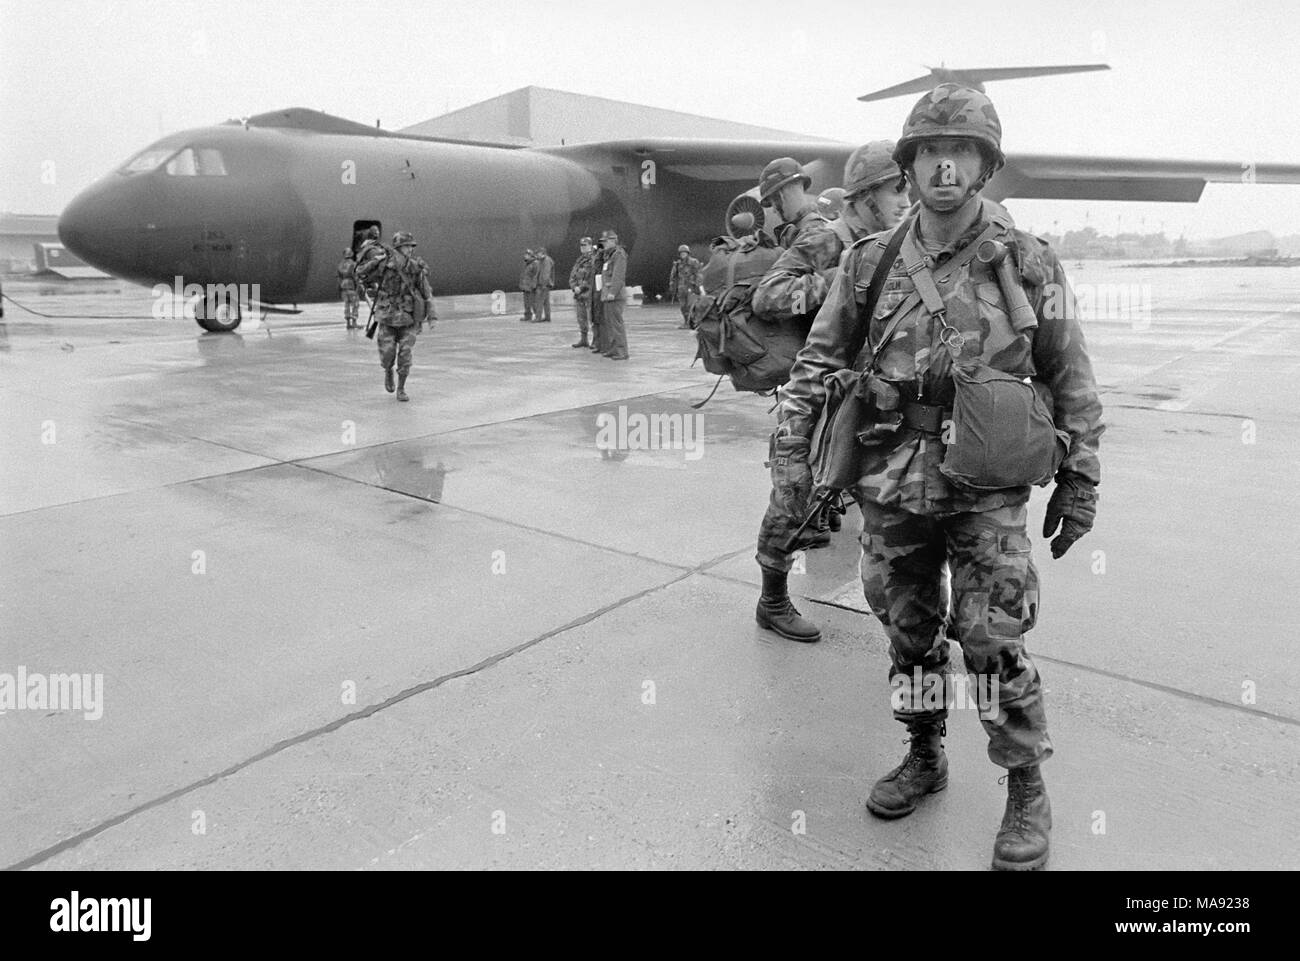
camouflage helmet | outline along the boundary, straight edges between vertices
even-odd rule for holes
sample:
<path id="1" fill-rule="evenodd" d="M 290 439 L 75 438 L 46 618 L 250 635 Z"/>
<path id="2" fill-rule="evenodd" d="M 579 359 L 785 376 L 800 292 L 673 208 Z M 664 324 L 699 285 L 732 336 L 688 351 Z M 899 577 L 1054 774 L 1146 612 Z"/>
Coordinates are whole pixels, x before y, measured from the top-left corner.
<path id="1" fill-rule="evenodd" d="M 842 187 L 830 187 L 820 193 L 816 202 L 818 214 L 829 220 L 836 219 L 841 213 L 845 204 L 846 192 Z"/>
<path id="2" fill-rule="evenodd" d="M 783 187 L 796 180 L 801 180 L 805 190 L 811 185 L 811 180 L 805 173 L 801 165 L 792 158 L 784 157 L 772 161 L 765 167 L 759 179 L 760 201 L 763 207 L 770 206 L 774 195 Z"/>
<path id="3" fill-rule="evenodd" d="M 904 125 L 903 131 L 892 156 L 904 170 L 912 164 L 919 141 L 937 137 L 959 137 L 975 140 L 991 150 L 994 171 L 1006 161 L 1001 149 L 1001 124 L 991 100 L 983 93 L 956 83 L 942 83 L 924 95 L 913 108 Z"/>
<path id="4" fill-rule="evenodd" d="M 690 246 L 683 244 L 677 248 L 677 253 L 690 253 Z"/>
<path id="5" fill-rule="evenodd" d="M 406 245 L 417 246 L 413 234 L 408 231 L 398 231 L 392 236 L 391 246 L 395 248 L 399 248 Z"/>
<path id="6" fill-rule="evenodd" d="M 902 172 L 895 158 L 895 142 L 890 140 L 878 140 L 864 144 L 853 151 L 846 162 L 843 181 L 845 199 L 851 200 L 877 186 L 894 180 L 902 176 Z"/>
<path id="7" fill-rule="evenodd" d="M 344 249 L 343 254 L 345 258 L 349 258 L 353 256 L 354 252 L 350 246 Z"/>

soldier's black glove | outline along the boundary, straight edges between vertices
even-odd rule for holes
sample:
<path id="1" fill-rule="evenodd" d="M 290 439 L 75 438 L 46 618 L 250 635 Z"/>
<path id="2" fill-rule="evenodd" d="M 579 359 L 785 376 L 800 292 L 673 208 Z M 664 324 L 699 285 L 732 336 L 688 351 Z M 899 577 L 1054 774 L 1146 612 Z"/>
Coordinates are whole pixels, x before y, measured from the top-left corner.
<path id="1" fill-rule="evenodd" d="M 1092 528 L 1096 515 L 1097 493 L 1094 485 L 1074 475 L 1061 475 L 1047 505 L 1043 530 L 1043 538 L 1052 537 L 1060 524 L 1060 533 L 1050 542 L 1052 557 L 1059 560 L 1074 543 Z"/>
<path id="2" fill-rule="evenodd" d="M 769 446 L 770 458 L 767 465 L 771 470 L 772 485 L 790 516 L 802 518 L 807 512 L 812 493 L 812 473 L 808 461 L 810 446 L 808 438 L 778 432 L 772 435 Z"/>

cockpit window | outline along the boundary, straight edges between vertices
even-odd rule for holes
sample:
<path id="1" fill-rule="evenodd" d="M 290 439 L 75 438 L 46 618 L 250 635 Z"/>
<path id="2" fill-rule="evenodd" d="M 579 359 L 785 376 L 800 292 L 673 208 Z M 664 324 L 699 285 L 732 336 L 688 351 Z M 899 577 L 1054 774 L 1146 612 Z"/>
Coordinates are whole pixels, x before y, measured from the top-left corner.
<path id="1" fill-rule="evenodd" d="M 166 164 L 165 171 L 169 176 L 225 176 L 227 173 L 221 152 L 214 148 L 193 148 L 187 147 L 178 153 Z"/>
<path id="2" fill-rule="evenodd" d="M 156 168 L 173 153 L 173 148 L 150 148 L 142 152 L 133 158 L 121 169 L 123 173 L 133 174 L 147 172 Z"/>
<path id="3" fill-rule="evenodd" d="M 164 172 L 170 176 L 226 176 L 227 172 L 222 153 L 217 148 L 203 147 L 187 147 L 179 151 L 174 148 L 149 148 L 137 155 L 121 168 L 121 172 L 127 174 L 145 173 L 154 170 L 165 163 Z"/>

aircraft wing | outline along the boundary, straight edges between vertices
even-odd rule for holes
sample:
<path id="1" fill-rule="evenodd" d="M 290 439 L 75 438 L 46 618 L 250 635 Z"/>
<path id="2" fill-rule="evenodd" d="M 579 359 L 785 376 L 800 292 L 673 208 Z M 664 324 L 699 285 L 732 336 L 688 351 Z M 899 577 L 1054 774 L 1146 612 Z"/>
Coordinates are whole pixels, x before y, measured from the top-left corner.
<path id="1" fill-rule="evenodd" d="M 1300 184 L 1300 165 L 1160 159 L 1148 159 L 1035 154 L 1009 154 L 1006 165 L 989 185 L 989 194 L 995 198 L 1197 202 L 1208 182 L 1247 184 L 1251 183 Z"/>
<path id="2" fill-rule="evenodd" d="M 997 201 L 1008 198 L 1196 202 L 1209 182 L 1283 184 L 1300 184 L 1300 165 L 1117 157 L 1095 157 L 1061 154 L 1009 154 L 1006 165 L 989 185 L 988 194 Z M 660 168 L 693 180 L 755 184 L 763 165 L 775 158 L 789 155 L 804 165 L 818 190 L 841 182 L 843 167 L 854 145 L 822 140 L 725 141 L 651 138 L 545 148 L 545 152 L 577 158 L 587 151 L 624 156 L 630 164 L 652 158 Z"/>

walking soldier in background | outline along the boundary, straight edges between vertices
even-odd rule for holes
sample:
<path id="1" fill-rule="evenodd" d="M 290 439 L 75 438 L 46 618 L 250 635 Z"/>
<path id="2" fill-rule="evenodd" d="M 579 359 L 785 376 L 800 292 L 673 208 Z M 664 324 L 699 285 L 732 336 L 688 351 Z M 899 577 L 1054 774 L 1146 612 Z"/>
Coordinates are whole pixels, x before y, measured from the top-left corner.
<path id="1" fill-rule="evenodd" d="M 356 262 L 354 258 L 353 251 L 351 247 L 344 249 L 344 256 L 337 269 L 339 290 L 344 305 L 346 329 L 352 329 L 358 326 L 358 316 L 359 300 L 356 282 Z"/>
<path id="2" fill-rule="evenodd" d="M 581 237 L 579 244 L 579 255 L 571 270 L 568 281 L 570 289 L 573 293 L 575 314 L 580 331 L 580 341 L 570 346 L 577 348 L 590 346 L 588 335 L 590 309 L 592 297 L 594 247 L 590 237 Z"/>
<path id="3" fill-rule="evenodd" d="M 378 326 L 378 346 L 386 391 L 396 390 L 397 401 L 409 401 L 405 386 L 412 362 L 412 353 L 418 331 L 423 329 L 424 322 L 436 322 L 427 263 L 415 255 L 416 243 L 411 233 L 401 230 L 393 236 L 391 249 L 385 248 L 367 258 L 358 266 L 357 277 L 359 283 L 374 288 L 374 313 Z M 394 385 L 394 368 L 397 375 L 396 389 Z"/>
<path id="4" fill-rule="evenodd" d="M 1024 635 L 1036 622 L 1039 587 L 1026 530 L 1030 486 L 1056 480 L 1043 529 L 1057 558 L 1091 528 L 1095 514 L 1101 407 L 1068 282 L 1057 257 L 1043 242 L 1015 228 L 1004 210 L 979 193 L 1003 162 L 1000 121 L 986 95 L 949 82 L 924 95 L 911 112 L 893 155 L 920 197 L 919 213 L 902 227 L 856 242 L 844 259 L 780 398 L 772 483 L 791 513 L 806 511 L 813 483 L 808 453 L 816 428 L 818 475 L 845 474 L 863 513 L 862 574 L 865 596 L 890 639 L 893 712 L 911 734 L 904 761 L 873 785 L 866 807 L 882 819 L 908 815 L 925 795 L 947 787 L 947 759 L 942 745 L 950 693 L 948 637 L 960 641 L 967 671 L 994 697 L 980 713 L 992 762 L 1007 769 L 1007 808 L 994 844 L 993 867 L 1023 871 L 1041 866 L 1048 858 L 1051 812 L 1039 765 L 1051 756 L 1039 671 L 1025 649 Z M 847 468 L 822 456 L 842 449 L 851 452 Z M 945 692 L 939 704 L 921 692 Z M 843 449 L 830 442 L 832 437 L 850 438 Z"/>
<path id="5" fill-rule="evenodd" d="M 677 257 L 671 269 L 668 286 L 673 298 L 678 302 L 682 316 L 682 323 L 678 329 L 691 329 L 690 316 L 695 297 L 699 289 L 702 263 L 691 255 L 689 246 L 684 244 L 678 247 Z"/>

